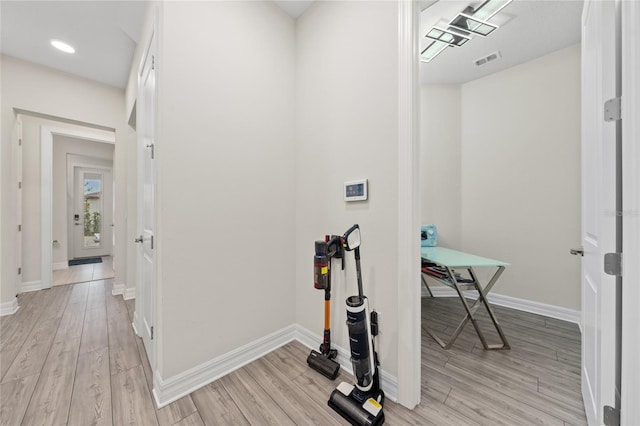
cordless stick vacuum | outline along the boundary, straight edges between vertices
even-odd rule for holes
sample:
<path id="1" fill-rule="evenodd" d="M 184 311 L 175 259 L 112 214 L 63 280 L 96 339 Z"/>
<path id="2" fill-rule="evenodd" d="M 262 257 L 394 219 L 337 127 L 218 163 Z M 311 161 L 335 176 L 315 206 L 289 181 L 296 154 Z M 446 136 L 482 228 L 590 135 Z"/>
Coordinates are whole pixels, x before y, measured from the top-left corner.
<path id="1" fill-rule="evenodd" d="M 331 349 L 330 328 L 330 311 L 331 289 L 331 260 L 334 258 L 342 258 L 343 251 L 340 236 L 326 236 L 324 241 L 315 241 L 314 270 L 314 288 L 324 290 L 324 320 L 323 341 L 319 348 L 320 352 L 312 350 L 307 359 L 307 362 L 310 367 L 332 380 L 336 378 L 339 372 L 340 364 L 334 360 L 337 355 L 337 350 Z"/>
<path id="2" fill-rule="evenodd" d="M 380 388 L 378 366 L 379 364 L 374 344 L 374 336 L 378 334 L 377 312 L 373 312 L 369 315 L 368 299 L 363 294 L 359 247 L 361 242 L 359 225 L 355 224 L 345 233 L 342 240 L 344 249 L 348 251 L 354 251 L 356 264 L 358 291 L 358 296 L 351 296 L 346 299 L 347 321 L 355 386 L 344 381 L 332 392 L 327 404 L 353 425 L 364 426 L 376 426 L 384 423 L 383 405 L 384 401 L 384 393 Z"/>

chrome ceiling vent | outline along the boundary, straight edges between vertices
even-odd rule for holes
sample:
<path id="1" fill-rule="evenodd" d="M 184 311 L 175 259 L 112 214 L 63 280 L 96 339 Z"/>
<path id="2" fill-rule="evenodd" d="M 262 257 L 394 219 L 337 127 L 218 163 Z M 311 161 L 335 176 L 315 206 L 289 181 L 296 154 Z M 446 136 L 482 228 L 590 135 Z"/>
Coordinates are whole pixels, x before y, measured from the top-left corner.
<path id="1" fill-rule="evenodd" d="M 478 59 L 474 61 L 475 66 L 481 66 L 486 64 L 489 62 L 497 60 L 502 58 L 501 52 L 500 51 L 496 51 L 484 57 Z"/>

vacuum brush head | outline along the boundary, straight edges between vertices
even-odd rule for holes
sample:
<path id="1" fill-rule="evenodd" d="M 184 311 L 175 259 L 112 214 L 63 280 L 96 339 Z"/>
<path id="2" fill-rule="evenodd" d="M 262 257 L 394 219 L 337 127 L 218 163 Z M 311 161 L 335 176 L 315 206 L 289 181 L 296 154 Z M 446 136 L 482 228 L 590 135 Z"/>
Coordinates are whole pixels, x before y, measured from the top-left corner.
<path id="1" fill-rule="evenodd" d="M 332 408 L 339 414 L 353 425 L 360 426 L 374 426 L 383 425 L 385 418 L 381 408 L 375 415 L 363 408 L 362 404 L 352 397 L 344 395 L 340 390 L 336 389 L 332 393 L 328 401 L 328 405 Z"/>
<path id="2" fill-rule="evenodd" d="M 332 380 L 336 378 L 339 372 L 340 364 L 333 360 L 327 357 L 319 352 L 312 350 L 307 359 L 307 362 L 310 367 Z"/>

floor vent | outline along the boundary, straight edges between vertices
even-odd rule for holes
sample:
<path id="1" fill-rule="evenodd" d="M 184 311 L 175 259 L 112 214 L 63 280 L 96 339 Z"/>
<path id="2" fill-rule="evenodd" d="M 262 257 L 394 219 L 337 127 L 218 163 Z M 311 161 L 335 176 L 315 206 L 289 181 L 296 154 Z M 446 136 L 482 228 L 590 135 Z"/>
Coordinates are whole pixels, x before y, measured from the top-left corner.
<path id="1" fill-rule="evenodd" d="M 475 66 L 480 66 L 484 65 L 489 62 L 497 60 L 502 58 L 500 51 L 496 51 L 484 57 L 478 59 L 474 61 Z"/>

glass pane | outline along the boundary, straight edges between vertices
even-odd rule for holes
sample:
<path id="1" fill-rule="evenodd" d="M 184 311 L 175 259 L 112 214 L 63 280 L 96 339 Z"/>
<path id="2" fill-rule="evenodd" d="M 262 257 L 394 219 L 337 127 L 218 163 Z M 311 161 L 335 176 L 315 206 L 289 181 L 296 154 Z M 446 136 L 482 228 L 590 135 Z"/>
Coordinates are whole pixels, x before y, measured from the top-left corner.
<path id="1" fill-rule="evenodd" d="M 98 174 L 84 174 L 84 180 L 83 203 L 84 233 L 84 248 L 91 248 L 100 247 L 102 219 L 101 215 L 102 211 L 102 177 Z"/>
<path id="2" fill-rule="evenodd" d="M 476 18 L 485 21 L 492 17 L 511 2 L 513 0 L 488 0 L 478 7 L 476 12 L 472 14 Z"/>
<path id="3" fill-rule="evenodd" d="M 426 37 L 433 39 L 437 41 L 442 41 L 448 44 L 457 46 L 461 46 L 470 39 L 465 35 L 453 33 L 453 32 L 433 27 L 426 35 Z"/>
<path id="4" fill-rule="evenodd" d="M 424 62 L 430 62 L 434 58 L 446 48 L 449 47 L 447 43 L 439 41 L 434 41 L 426 48 L 421 52 L 421 60 Z"/>

